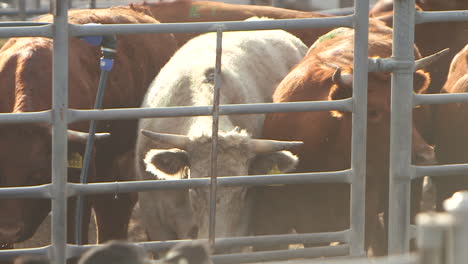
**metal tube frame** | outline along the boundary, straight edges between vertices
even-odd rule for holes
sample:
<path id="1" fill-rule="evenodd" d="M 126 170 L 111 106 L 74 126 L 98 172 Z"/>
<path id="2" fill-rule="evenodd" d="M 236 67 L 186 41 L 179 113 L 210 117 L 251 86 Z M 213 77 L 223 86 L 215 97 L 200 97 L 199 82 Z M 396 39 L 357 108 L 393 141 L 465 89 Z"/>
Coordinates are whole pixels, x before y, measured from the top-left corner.
<path id="1" fill-rule="evenodd" d="M 67 165 L 67 147 L 68 142 L 67 135 L 67 128 L 68 122 L 66 112 L 68 108 L 68 5 L 68 1 L 56 1 L 54 13 L 54 27 L 55 29 L 53 41 L 53 82 L 52 105 L 53 109 L 52 124 L 52 190 L 53 198 L 51 199 L 52 207 L 51 241 L 52 241 L 51 249 L 49 253 L 55 263 L 65 264 L 67 259 Z"/>
<path id="2" fill-rule="evenodd" d="M 67 24 L 68 1 L 56 1 L 53 25 L 0 27 L 0 37 L 36 36 L 54 38 L 53 68 L 53 109 L 47 111 L 16 114 L 0 114 L 0 123 L 19 123 L 48 122 L 53 125 L 52 148 L 52 183 L 40 186 L 13 188 L 0 188 L 0 197 L 33 197 L 52 198 L 52 246 L 34 249 L 6 250 L 0 252 L 0 259 L 26 254 L 47 254 L 57 263 L 65 263 L 67 259 L 91 246 L 66 245 L 67 198 L 81 194 L 116 192 L 143 191 L 167 188 L 190 188 L 209 185 L 209 179 L 171 181 L 127 182 L 81 184 L 67 183 L 66 155 L 67 151 L 66 129 L 68 123 L 86 120 L 142 118 L 146 117 L 212 115 L 217 110 L 211 110 L 209 106 L 135 109 L 89 110 L 68 109 L 67 93 L 68 71 L 68 36 L 98 35 L 115 33 L 124 34 L 154 32 L 207 32 L 216 31 L 222 26 L 224 31 L 242 30 L 281 29 L 346 26 L 356 28 L 355 40 L 354 81 L 353 98 L 332 102 L 303 102 L 271 104 L 219 105 L 219 115 L 237 114 L 331 110 L 353 111 L 352 167 L 348 170 L 334 172 L 238 177 L 225 177 L 218 179 L 218 186 L 285 184 L 294 184 L 316 182 L 351 182 L 351 228 L 341 232 L 341 242 L 351 244 L 338 247 L 326 247 L 333 251 L 359 256 L 364 254 L 364 219 L 365 185 L 365 167 L 367 104 L 367 26 L 368 0 L 355 0 L 355 14 L 334 18 L 291 19 L 271 21 L 184 23 L 148 25 L 102 25 L 92 26 Z M 438 103 L 441 99 L 448 102 L 468 101 L 467 96 L 445 95 L 413 95 L 412 91 L 396 90 L 397 87 L 411 87 L 412 71 L 398 69 L 398 63 L 406 64 L 414 59 L 412 51 L 414 23 L 448 20 L 468 20 L 468 11 L 432 12 L 414 12 L 414 0 L 397 0 L 395 4 L 394 54 L 392 63 L 395 68 L 392 80 L 391 163 L 390 253 L 402 253 L 408 251 L 409 225 L 409 207 L 405 202 L 409 196 L 409 184 L 411 179 L 436 170 L 440 173 L 466 166 L 460 165 L 420 167 L 410 165 L 411 141 L 411 109 L 414 104 Z M 217 239 L 215 246 L 246 243 L 253 239 L 265 239 L 260 238 L 237 238 Z M 312 235 L 315 241 L 329 237 L 330 233 L 294 235 L 299 239 Z M 228 262 L 243 260 L 265 260 L 264 255 L 257 258 L 238 253 L 237 259 Z M 139 243 L 149 248 L 172 245 L 176 242 Z M 292 242 L 291 234 L 270 238 L 269 244 L 283 239 Z M 318 249 L 311 250 L 305 249 L 305 255 L 316 254 Z M 275 255 L 274 259 L 282 258 L 281 252 L 268 254 Z M 229 257 L 218 256 L 220 263 Z M 401 233 L 396 231 L 401 223 Z"/>
<path id="3" fill-rule="evenodd" d="M 357 105 L 362 105 L 360 113 L 353 115 L 353 123 L 361 124 L 359 129 L 352 131 L 355 139 L 353 159 L 353 169 L 339 172 L 309 173 L 289 175 L 234 177 L 223 177 L 219 182 L 220 186 L 224 185 L 249 184 L 287 183 L 320 182 L 350 182 L 356 178 L 363 182 L 365 178 L 365 155 L 362 151 L 365 147 L 365 127 L 367 70 L 355 79 L 359 91 L 354 98 L 332 102 L 301 102 L 285 104 L 261 104 L 220 106 L 218 114 L 280 112 L 284 110 L 289 111 L 303 111 L 308 108 L 313 111 L 339 109 L 346 111 L 355 110 Z M 149 190 L 166 185 L 176 188 L 187 188 L 194 187 L 194 180 L 183 185 L 181 181 L 171 183 L 170 181 L 147 183 L 130 182 L 126 183 L 98 183 L 85 185 L 66 183 L 64 178 L 57 177 L 64 168 L 66 155 L 58 155 L 62 158 L 56 158 L 56 153 L 66 153 L 66 138 L 64 138 L 67 123 L 78 121 L 80 117 L 84 120 L 99 119 L 91 115 L 106 112 L 105 110 L 75 110 L 67 109 L 67 101 L 58 101 L 58 98 L 66 98 L 66 86 L 61 86 L 63 90 L 54 89 L 54 112 L 67 113 L 58 119 L 56 115 L 52 115 L 52 122 L 54 126 L 54 163 L 56 175 L 52 184 L 37 187 L 7 188 L 0 190 L 0 194 L 11 195 L 25 197 L 25 188 L 32 188 L 31 195 L 51 197 L 54 202 L 53 211 L 53 226 L 59 226 L 63 231 L 66 221 L 66 197 L 83 194 L 113 191 Z M 362 11 L 361 1 L 356 1 L 358 14 L 339 18 L 286 20 L 265 22 L 259 21 L 241 22 L 205 23 L 159 25 L 129 25 L 107 25 L 103 28 L 94 28 L 78 25 L 66 25 L 64 16 L 65 4 L 57 5 L 57 14 L 55 37 L 55 41 L 65 41 L 69 28 L 73 36 L 88 35 L 94 35 L 116 30 L 122 33 L 159 32 L 181 32 L 192 31 L 207 32 L 222 27 L 224 31 L 244 29 L 248 30 L 265 29 L 290 28 L 334 26 L 356 26 L 360 28 L 358 35 L 364 35 L 364 40 L 357 36 L 355 44 L 359 47 L 357 52 L 361 58 L 356 60 L 355 67 L 367 69 L 367 41 L 367 22 L 368 3 Z M 338 255 L 348 254 L 350 250 L 352 255 L 364 255 L 364 249 L 363 233 L 364 227 L 364 208 L 353 208 L 352 225 L 355 229 L 343 230 L 352 238 L 347 238 L 343 241 L 352 244 L 335 247 L 329 247 L 327 254 Z M 194 115 L 190 106 L 182 109 L 143 109 L 123 110 L 130 113 L 124 118 L 141 117 L 143 113 L 148 112 L 144 117 L 151 117 L 160 115 L 173 116 Z M 61 232 L 57 229 L 52 232 L 53 242 L 51 248 L 51 254 L 56 262 L 63 263 L 67 259 L 66 250 L 72 248 L 66 244 L 66 232 Z M 361 182 L 352 186 L 352 204 L 364 200 L 364 195 L 361 191 Z M 54 50 L 54 68 L 65 55 L 57 57 L 57 54 L 65 54 L 67 50 L 57 46 Z M 293 255 L 302 256 L 320 256 L 319 249 L 303 249 L 304 255 L 298 251 Z M 54 82 L 66 83 L 67 76 L 63 74 L 58 78 L 58 74 L 67 72 L 67 67 L 61 67 Z M 201 114 L 212 115 L 218 111 L 207 107 L 199 107 Z M 120 110 L 108 110 L 103 118 L 113 118 Z M 277 260 L 284 254 L 291 256 L 290 252 L 267 253 Z M 12 122 L 5 113 L 5 117 L 0 116 L 0 121 Z M 240 253 L 238 257 L 251 260 L 256 259 Z M 28 35 L 27 29 L 23 32 L 16 31 L 16 36 L 23 34 Z M 23 121 L 34 122 L 34 118 L 25 117 Z M 10 31 L 14 28 L 3 28 L 0 32 Z M 47 27 L 48 31 L 50 25 L 45 26 L 36 26 L 33 28 Z M 64 162 L 61 166 L 57 166 L 60 159 Z M 59 129 L 63 130 L 63 135 L 55 136 L 59 134 Z M 314 234 L 319 238 L 327 234 Z M 206 186 L 208 182 L 201 183 L 205 179 L 201 179 L 200 183 Z M 58 184 L 64 188 L 54 188 Z M 42 34 L 53 35 L 53 33 L 47 32 Z M 307 234 L 296 235 L 301 238 Z M 359 117 L 363 112 L 365 117 Z M 42 118 L 48 117 L 44 113 Z M 183 113 L 173 114 L 178 111 Z"/>
<path id="4" fill-rule="evenodd" d="M 350 233 L 351 241 L 350 254 L 353 256 L 361 256 L 365 255 L 365 200 L 366 190 L 365 186 L 366 180 L 367 113 L 367 94 L 368 72 L 368 27 L 369 21 L 368 17 L 369 9 L 369 0 L 354 0 L 355 9 L 354 30 L 355 30 L 354 43 L 354 60 L 353 83 L 353 96 L 352 132 L 351 155 L 351 168 L 352 174 L 350 208 Z"/>
<path id="5" fill-rule="evenodd" d="M 390 142 L 390 163 L 388 229 L 388 246 L 389 254 L 402 254 L 409 251 L 410 227 L 411 173 L 412 133 L 412 112 L 413 104 L 412 100 L 413 90 L 413 69 L 409 69 L 404 67 L 394 69 L 391 79 L 391 119 Z M 414 28 L 415 0 L 394 0 L 394 22 L 392 59 L 403 62 L 414 61 Z"/>
<path id="6" fill-rule="evenodd" d="M 413 70 L 404 65 L 414 62 L 413 46 L 414 42 L 414 24 L 443 21 L 468 21 L 468 11 L 436 11 L 431 12 L 415 10 L 414 0 L 394 0 L 394 35 L 392 60 L 400 66 L 395 65 L 392 76 L 391 130 L 390 153 L 389 216 L 389 225 L 388 229 L 389 237 L 389 254 L 401 254 L 409 252 L 409 241 L 412 236 L 410 221 L 411 180 L 422 176 L 444 176 L 468 171 L 468 164 L 458 164 L 431 166 L 416 166 L 411 164 L 412 116 L 412 108 L 417 105 L 432 104 L 439 104 L 459 102 L 468 102 L 468 96 L 464 94 L 414 94 L 413 89 Z"/>
<path id="7" fill-rule="evenodd" d="M 218 188 L 217 179 L 217 161 L 218 147 L 219 115 L 219 109 L 221 89 L 221 75 L 222 49 L 222 41 L 223 31 L 222 27 L 218 27 L 216 33 L 216 49 L 215 66 L 213 99 L 212 116 L 212 138 L 211 161 L 210 180 L 209 205 L 209 244 L 214 249 L 215 241 L 216 214 L 217 186 Z"/>

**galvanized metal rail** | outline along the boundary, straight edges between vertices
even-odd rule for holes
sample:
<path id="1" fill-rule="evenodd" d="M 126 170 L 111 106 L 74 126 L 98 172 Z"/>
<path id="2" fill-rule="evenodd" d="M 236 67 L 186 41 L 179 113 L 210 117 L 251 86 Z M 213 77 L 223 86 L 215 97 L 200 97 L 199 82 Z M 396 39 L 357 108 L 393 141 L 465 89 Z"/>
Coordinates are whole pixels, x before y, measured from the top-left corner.
<path id="1" fill-rule="evenodd" d="M 68 109 L 67 94 L 68 74 L 68 48 L 66 44 L 69 36 L 113 34 L 132 34 L 148 32 L 212 32 L 222 27 L 223 31 L 273 29 L 283 29 L 344 26 L 355 28 L 354 90 L 352 98 L 333 102 L 307 102 L 276 104 L 219 105 L 219 115 L 276 112 L 289 112 L 337 110 L 353 111 L 352 169 L 336 172 L 238 177 L 224 177 L 217 179 L 218 186 L 253 185 L 264 185 L 276 183 L 293 184 L 317 182 L 351 182 L 351 227 L 338 233 L 306 234 L 262 237 L 256 238 L 225 238 L 216 239 L 215 247 L 263 243 L 291 243 L 297 241 L 340 241 L 346 245 L 325 247 L 318 249 L 306 249 L 295 252 L 272 252 L 265 255 L 256 253 L 217 257 L 219 263 L 267 260 L 309 256 L 350 254 L 354 256 L 364 256 L 365 169 L 366 165 L 367 80 L 368 65 L 367 54 L 368 0 L 355 0 L 354 14 L 342 17 L 328 18 L 294 19 L 266 21 L 199 23 L 183 23 L 148 25 L 67 25 L 68 1 L 58 1 L 54 11 L 54 24 L 37 26 L 6 27 L 0 28 L 0 37 L 36 36 L 54 38 L 53 106 L 51 110 L 36 113 L 0 114 L 0 123 L 47 122 L 53 125 L 52 183 L 47 185 L 15 188 L 0 188 L 0 197 L 33 197 L 52 198 L 52 245 L 44 248 L 0 251 L 0 259 L 26 254 L 47 254 L 57 263 L 64 264 L 67 258 L 79 255 L 90 246 L 66 245 L 66 228 L 67 197 L 95 193 L 141 191 L 169 188 L 190 188 L 209 185 L 209 179 L 186 180 L 79 184 L 67 183 L 66 153 L 67 147 L 66 129 L 69 123 L 85 120 L 120 119 L 171 116 L 211 115 L 216 112 L 209 106 L 138 109 L 86 110 Z M 392 111 L 390 219 L 390 253 L 408 252 L 409 229 L 409 184 L 411 179 L 425 175 L 438 175 L 457 169 L 468 170 L 468 165 L 433 166 L 423 167 L 410 165 L 411 141 L 411 110 L 414 105 L 421 104 L 461 101 L 468 101 L 468 95 L 413 95 L 412 90 L 412 71 L 396 68 L 392 78 Z M 414 12 L 414 0 L 395 0 L 394 58 L 395 62 L 413 62 L 412 52 L 414 23 L 448 20 L 454 21 L 468 20 L 468 11 L 446 12 Z M 140 243 L 148 249 L 159 249 L 171 247 L 175 241 Z"/>

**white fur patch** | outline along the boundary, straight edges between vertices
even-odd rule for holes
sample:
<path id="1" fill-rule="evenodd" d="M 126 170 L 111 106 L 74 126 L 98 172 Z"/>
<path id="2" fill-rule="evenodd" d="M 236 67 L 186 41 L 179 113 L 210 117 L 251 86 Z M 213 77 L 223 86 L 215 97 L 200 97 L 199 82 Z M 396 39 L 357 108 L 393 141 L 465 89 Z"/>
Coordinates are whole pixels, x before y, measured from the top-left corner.
<path id="1" fill-rule="evenodd" d="M 151 174 L 155 176 L 156 179 L 161 180 L 175 180 L 179 179 L 179 174 L 171 175 L 165 173 L 159 170 L 152 162 L 153 157 L 158 154 L 162 152 L 168 150 L 150 149 L 145 156 L 144 161 L 146 169 L 146 171 L 151 173 Z"/>

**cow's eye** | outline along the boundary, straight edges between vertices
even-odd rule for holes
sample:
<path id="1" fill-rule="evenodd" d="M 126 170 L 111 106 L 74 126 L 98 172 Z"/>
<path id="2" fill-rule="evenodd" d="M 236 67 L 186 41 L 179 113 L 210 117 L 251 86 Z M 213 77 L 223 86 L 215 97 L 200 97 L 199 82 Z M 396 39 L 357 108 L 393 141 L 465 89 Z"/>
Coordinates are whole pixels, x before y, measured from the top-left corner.
<path id="1" fill-rule="evenodd" d="M 368 113 L 368 118 L 369 122 L 376 122 L 381 120 L 383 115 L 382 116 L 382 112 L 375 110 L 369 110 Z"/>

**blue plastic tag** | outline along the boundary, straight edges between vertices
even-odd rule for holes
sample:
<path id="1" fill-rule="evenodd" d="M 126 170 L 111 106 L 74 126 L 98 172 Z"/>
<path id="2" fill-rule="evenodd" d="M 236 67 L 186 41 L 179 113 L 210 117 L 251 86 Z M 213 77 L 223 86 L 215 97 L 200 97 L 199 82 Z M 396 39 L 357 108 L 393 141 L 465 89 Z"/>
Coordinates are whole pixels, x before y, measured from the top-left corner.
<path id="1" fill-rule="evenodd" d="M 103 36 L 84 36 L 80 38 L 82 39 L 88 43 L 88 44 L 96 46 L 102 45 L 101 44 L 103 40 Z M 87 26 L 100 25 L 99 23 L 86 23 L 88 24 L 83 24 Z"/>
<path id="2" fill-rule="evenodd" d="M 82 39 L 89 44 L 95 46 L 100 46 L 103 40 L 103 36 L 86 36 L 82 37 Z"/>
<path id="3" fill-rule="evenodd" d="M 101 57 L 100 62 L 101 71 L 102 70 L 108 72 L 112 69 L 113 65 L 113 59 L 107 59 L 103 57 Z"/>

